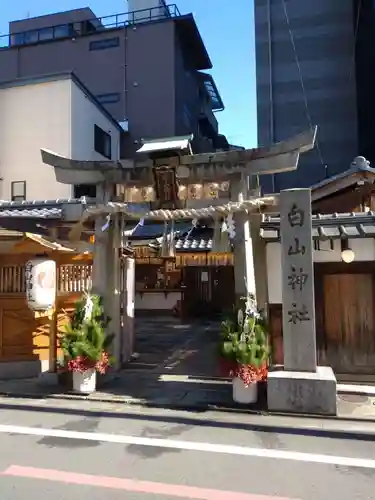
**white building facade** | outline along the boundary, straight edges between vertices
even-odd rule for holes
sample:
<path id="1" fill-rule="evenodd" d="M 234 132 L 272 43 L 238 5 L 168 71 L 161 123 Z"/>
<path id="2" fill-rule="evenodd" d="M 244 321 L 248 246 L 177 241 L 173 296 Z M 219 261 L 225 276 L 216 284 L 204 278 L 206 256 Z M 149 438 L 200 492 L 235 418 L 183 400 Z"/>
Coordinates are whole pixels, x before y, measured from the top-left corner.
<path id="1" fill-rule="evenodd" d="M 120 133 L 121 128 L 113 118 L 96 100 L 77 78 L 72 73 L 66 73 L 33 78 L 17 80 L 0 85 L 0 199 L 14 201 L 70 198 L 75 195 L 73 186 L 57 182 L 53 168 L 42 163 L 40 149 L 46 149 L 60 155 L 78 160 L 117 160 L 119 156 Z"/>

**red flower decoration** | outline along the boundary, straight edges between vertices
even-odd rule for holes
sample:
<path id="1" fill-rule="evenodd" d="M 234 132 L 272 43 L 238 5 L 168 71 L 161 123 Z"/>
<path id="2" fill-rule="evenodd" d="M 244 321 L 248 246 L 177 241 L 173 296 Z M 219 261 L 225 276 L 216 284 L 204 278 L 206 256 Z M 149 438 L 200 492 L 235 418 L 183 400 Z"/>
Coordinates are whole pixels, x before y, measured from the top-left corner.
<path id="1" fill-rule="evenodd" d="M 221 359 L 221 371 L 227 376 L 234 378 L 238 377 L 243 381 L 246 386 L 259 381 L 265 381 L 267 378 L 268 370 L 266 362 L 261 367 L 257 367 L 250 365 L 240 365 L 235 362 Z"/>
<path id="2" fill-rule="evenodd" d="M 101 374 L 105 374 L 109 367 L 110 363 L 109 357 L 107 353 L 103 352 L 99 361 L 93 361 L 86 357 L 78 356 L 77 358 L 73 359 L 68 362 L 68 370 L 72 372 L 80 372 L 82 373 L 91 369 L 94 369 Z"/>

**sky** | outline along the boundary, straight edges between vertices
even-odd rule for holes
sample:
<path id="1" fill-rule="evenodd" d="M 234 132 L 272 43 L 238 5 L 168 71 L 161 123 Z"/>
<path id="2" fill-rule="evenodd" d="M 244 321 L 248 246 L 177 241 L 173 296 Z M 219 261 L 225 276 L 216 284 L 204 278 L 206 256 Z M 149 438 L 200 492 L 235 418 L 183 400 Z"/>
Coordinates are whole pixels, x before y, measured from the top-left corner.
<path id="1" fill-rule="evenodd" d="M 220 128 L 220 132 L 225 134 L 230 143 L 247 147 L 255 147 L 257 143 L 256 126 L 256 99 L 254 42 L 253 0 L 170 0 L 166 3 L 176 3 L 182 14 L 193 13 L 202 37 L 205 43 L 213 64 L 212 74 L 225 104 L 225 110 L 216 114 Z M 48 0 L 19 0 L 11 2 L 0 1 L 0 34 L 7 34 L 9 21 L 89 6 L 98 17 L 126 12 L 127 8 L 127 0 L 109 0 L 105 2 L 98 0 L 56 0 L 52 2 Z"/>

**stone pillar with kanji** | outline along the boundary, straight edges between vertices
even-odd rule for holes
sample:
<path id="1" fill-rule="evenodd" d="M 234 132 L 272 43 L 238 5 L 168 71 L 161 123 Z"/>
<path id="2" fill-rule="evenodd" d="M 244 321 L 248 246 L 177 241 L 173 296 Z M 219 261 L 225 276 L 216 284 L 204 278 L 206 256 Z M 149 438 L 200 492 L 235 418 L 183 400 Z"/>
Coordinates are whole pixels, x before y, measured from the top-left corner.
<path id="1" fill-rule="evenodd" d="M 282 191 L 280 195 L 280 218 L 282 277 L 282 305 L 284 357 L 284 369 L 270 372 L 268 376 L 268 409 L 276 411 L 336 415 L 337 411 L 337 397 L 336 378 L 331 367 L 317 365 L 313 251 L 312 232 L 311 189 L 294 189 Z"/>

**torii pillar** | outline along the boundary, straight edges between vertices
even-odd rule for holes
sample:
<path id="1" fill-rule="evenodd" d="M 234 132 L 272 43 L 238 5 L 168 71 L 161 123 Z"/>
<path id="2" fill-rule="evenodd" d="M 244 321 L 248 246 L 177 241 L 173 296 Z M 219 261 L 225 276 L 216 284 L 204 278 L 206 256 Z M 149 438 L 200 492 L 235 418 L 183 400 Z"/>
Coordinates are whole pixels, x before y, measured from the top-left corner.
<path id="1" fill-rule="evenodd" d="M 95 219 L 95 239 L 93 257 L 92 292 L 99 295 L 103 298 L 105 312 L 111 319 L 108 330 L 115 335 L 112 351 L 115 361 L 114 369 L 119 369 L 122 364 L 122 343 L 123 345 L 121 322 L 121 303 L 119 266 L 120 230 L 118 222 L 118 216 L 113 217 L 108 227 L 104 229 L 106 222 L 106 217 L 102 216 Z M 41 149 L 42 162 L 55 168 L 56 181 L 66 184 L 89 184 L 96 185 L 96 206 L 105 205 L 112 200 L 116 184 L 121 178 L 123 166 L 120 161 L 80 161 L 60 156 L 50 151 Z M 128 308 L 124 304 L 123 309 L 125 315 Z"/>
<path id="2" fill-rule="evenodd" d="M 250 294 L 254 295 L 259 309 L 266 311 L 268 294 L 267 285 L 266 251 L 264 242 L 260 237 L 260 229 L 261 213 L 250 213 L 240 212 L 235 215 L 234 265 L 235 283 L 235 291 L 237 300 Z M 230 191 L 231 201 L 240 201 L 260 195 L 259 190 L 255 194 L 249 185 L 249 178 L 257 176 L 292 171 L 297 169 L 300 154 L 310 150 L 314 147 L 316 132 L 315 128 L 290 140 L 274 145 L 269 148 L 260 148 L 252 150 L 252 155 L 248 156 L 246 165 L 241 173 L 230 175 L 231 185 Z"/>
<path id="3" fill-rule="evenodd" d="M 122 362 L 121 315 L 120 272 L 119 260 L 120 234 L 119 216 L 115 215 L 108 224 L 105 216 L 96 218 L 95 223 L 95 240 L 93 258 L 92 285 L 92 291 L 103 298 L 105 311 L 110 318 L 109 331 L 114 334 L 114 342 L 112 347 L 112 351 L 114 358 L 114 368 L 117 370 L 121 368 Z M 105 205 L 111 200 L 114 189 L 114 184 L 107 182 L 97 184 L 96 189 L 97 193 L 96 200 L 97 205 Z M 105 225 L 109 226 L 104 229 Z M 126 309 L 125 305 L 122 306 Z"/>

